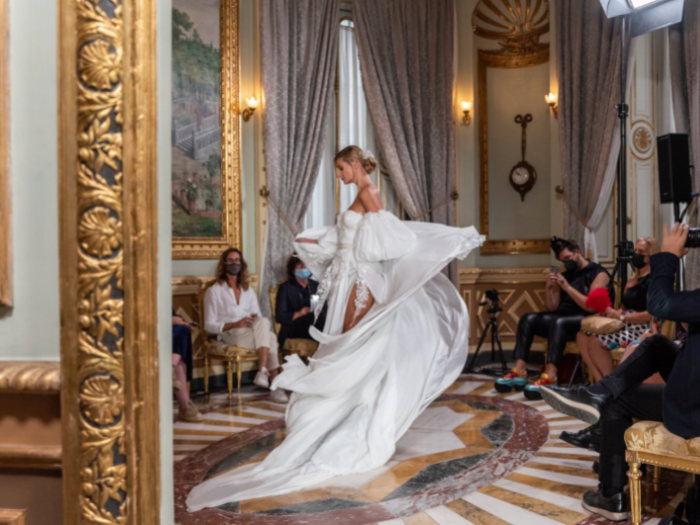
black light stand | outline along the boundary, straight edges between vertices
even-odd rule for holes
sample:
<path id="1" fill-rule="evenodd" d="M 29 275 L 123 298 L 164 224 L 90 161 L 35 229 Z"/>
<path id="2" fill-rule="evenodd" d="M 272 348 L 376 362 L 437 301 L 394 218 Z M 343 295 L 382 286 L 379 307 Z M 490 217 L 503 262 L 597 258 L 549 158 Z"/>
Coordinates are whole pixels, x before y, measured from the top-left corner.
<path id="1" fill-rule="evenodd" d="M 627 267 L 631 262 L 634 251 L 634 246 L 627 236 L 627 120 L 629 113 L 629 107 L 626 101 L 627 67 L 628 63 L 627 34 L 630 17 L 626 15 L 622 17 L 621 40 L 620 78 L 621 101 L 616 107 L 620 121 L 620 146 L 617 176 L 618 207 L 617 228 L 618 237 L 616 261 L 609 288 L 611 298 L 613 297 L 615 277 L 619 275 L 620 283 L 620 290 L 624 292 L 628 278 Z"/>
<path id="2" fill-rule="evenodd" d="M 474 368 L 480 351 L 488 332 L 491 331 L 491 362 L 495 362 L 495 349 L 497 343 L 502 370 L 502 374 L 489 370 L 480 370 L 481 373 L 496 375 L 505 375 L 508 370 L 507 363 L 503 351 L 500 336 L 497 317 L 498 313 L 502 311 L 498 303 L 498 298 L 491 300 L 490 306 L 487 312 L 489 315 L 489 321 L 484 328 L 475 352 L 464 368 L 463 373 L 471 373 L 476 372 Z M 489 304 L 486 300 L 479 305 L 482 306 Z"/>

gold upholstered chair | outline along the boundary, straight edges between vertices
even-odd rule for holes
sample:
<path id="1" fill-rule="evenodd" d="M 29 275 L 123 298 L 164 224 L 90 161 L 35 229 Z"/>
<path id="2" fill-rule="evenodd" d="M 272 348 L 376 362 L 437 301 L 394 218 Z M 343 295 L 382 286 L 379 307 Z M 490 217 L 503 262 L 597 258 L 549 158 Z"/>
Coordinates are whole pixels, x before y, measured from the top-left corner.
<path id="1" fill-rule="evenodd" d="M 285 355 L 297 354 L 301 357 L 310 357 L 314 355 L 318 348 L 318 342 L 308 339 L 294 338 L 289 338 L 285 340 L 284 347 L 279 349 L 282 363 Z M 277 294 L 280 284 L 284 281 L 282 281 L 274 286 L 270 286 L 269 290 L 270 302 L 273 313 L 275 333 L 279 335 L 280 323 L 277 322 L 275 316 Z"/>
<path id="2" fill-rule="evenodd" d="M 641 476 L 640 467 L 642 463 L 654 466 L 654 487 L 657 491 L 661 467 L 685 472 L 700 475 L 700 438 L 684 439 L 671 433 L 661 422 L 642 421 L 633 425 L 625 432 L 625 440 L 627 448 L 626 457 L 629 467 L 628 474 L 629 480 L 632 524 L 639 525 L 641 521 Z"/>
<path id="3" fill-rule="evenodd" d="M 209 363 L 211 359 L 224 361 L 226 366 L 226 371 L 228 392 L 230 401 L 233 395 L 233 369 L 235 364 L 237 378 L 237 389 L 240 394 L 242 374 L 242 366 L 244 362 L 258 361 L 258 355 L 257 351 L 248 349 L 234 345 L 228 345 L 217 340 L 217 336 L 206 332 L 205 328 L 204 296 L 208 288 L 215 284 L 215 279 L 199 289 L 198 294 L 198 302 L 201 319 L 201 329 L 203 345 L 204 373 L 204 387 L 205 393 L 209 393 Z"/>

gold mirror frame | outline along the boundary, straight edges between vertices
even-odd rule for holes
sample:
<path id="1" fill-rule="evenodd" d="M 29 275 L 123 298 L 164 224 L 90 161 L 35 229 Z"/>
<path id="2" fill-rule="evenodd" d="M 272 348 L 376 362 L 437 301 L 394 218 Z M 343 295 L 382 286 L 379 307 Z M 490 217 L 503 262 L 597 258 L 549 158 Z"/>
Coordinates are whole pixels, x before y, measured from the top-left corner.
<path id="1" fill-rule="evenodd" d="M 0 0 L 0 125 L 3 129 L 0 129 L 0 307 L 11 307 L 13 302 L 12 287 L 12 264 L 11 203 L 9 153 L 9 138 L 10 126 L 8 70 L 9 66 L 8 33 L 8 6 L 9 0 Z"/>
<path id="2" fill-rule="evenodd" d="M 156 0 L 59 0 L 59 207 L 60 239 L 62 456 L 64 496 L 64 524 L 160 524 L 160 482 L 157 281 L 158 228 L 157 221 L 157 169 Z"/>
<path id="3" fill-rule="evenodd" d="M 221 112 L 222 204 L 222 237 L 172 237 L 172 259 L 216 259 L 228 247 L 242 247 L 241 155 L 240 148 L 240 88 L 239 83 L 240 71 L 239 48 L 239 0 L 220 0 L 221 68 Z"/>
<path id="4" fill-rule="evenodd" d="M 483 50 L 478 50 L 478 109 L 479 131 L 480 207 L 480 233 L 488 237 L 480 250 L 481 255 L 545 254 L 549 252 L 549 239 L 489 239 L 489 201 L 488 197 L 489 185 L 488 154 L 488 99 L 487 78 L 488 68 L 506 69 L 530 67 L 548 63 L 550 55 L 548 44 L 533 52 L 521 55 L 507 54 L 500 50 L 493 51 Z"/>

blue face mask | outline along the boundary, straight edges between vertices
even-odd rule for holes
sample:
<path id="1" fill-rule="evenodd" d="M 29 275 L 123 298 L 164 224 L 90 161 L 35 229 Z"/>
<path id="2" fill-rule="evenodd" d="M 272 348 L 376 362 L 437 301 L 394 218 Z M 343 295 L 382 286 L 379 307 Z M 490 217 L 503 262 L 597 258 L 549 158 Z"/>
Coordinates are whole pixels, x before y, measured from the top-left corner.
<path id="1" fill-rule="evenodd" d="M 308 269 L 298 269 L 296 270 L 295 271 L 295 276 L 300 279 L 303 280 L 308 279 L 311 275 L 311 271 Z"/>

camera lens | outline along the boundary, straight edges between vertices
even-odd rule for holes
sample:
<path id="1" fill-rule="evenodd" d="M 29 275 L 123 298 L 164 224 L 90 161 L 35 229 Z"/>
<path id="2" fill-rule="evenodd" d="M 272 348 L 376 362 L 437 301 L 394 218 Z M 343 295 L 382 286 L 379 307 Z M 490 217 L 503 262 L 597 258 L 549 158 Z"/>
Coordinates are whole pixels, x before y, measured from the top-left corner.
<path id="1" fill-rule="evenodd" d="M 700 247 L 700 229 L 696 228 L 690 228 L 688 236 L 686 242 L 685 247 L 690 248 L 696 248 Z"/>

